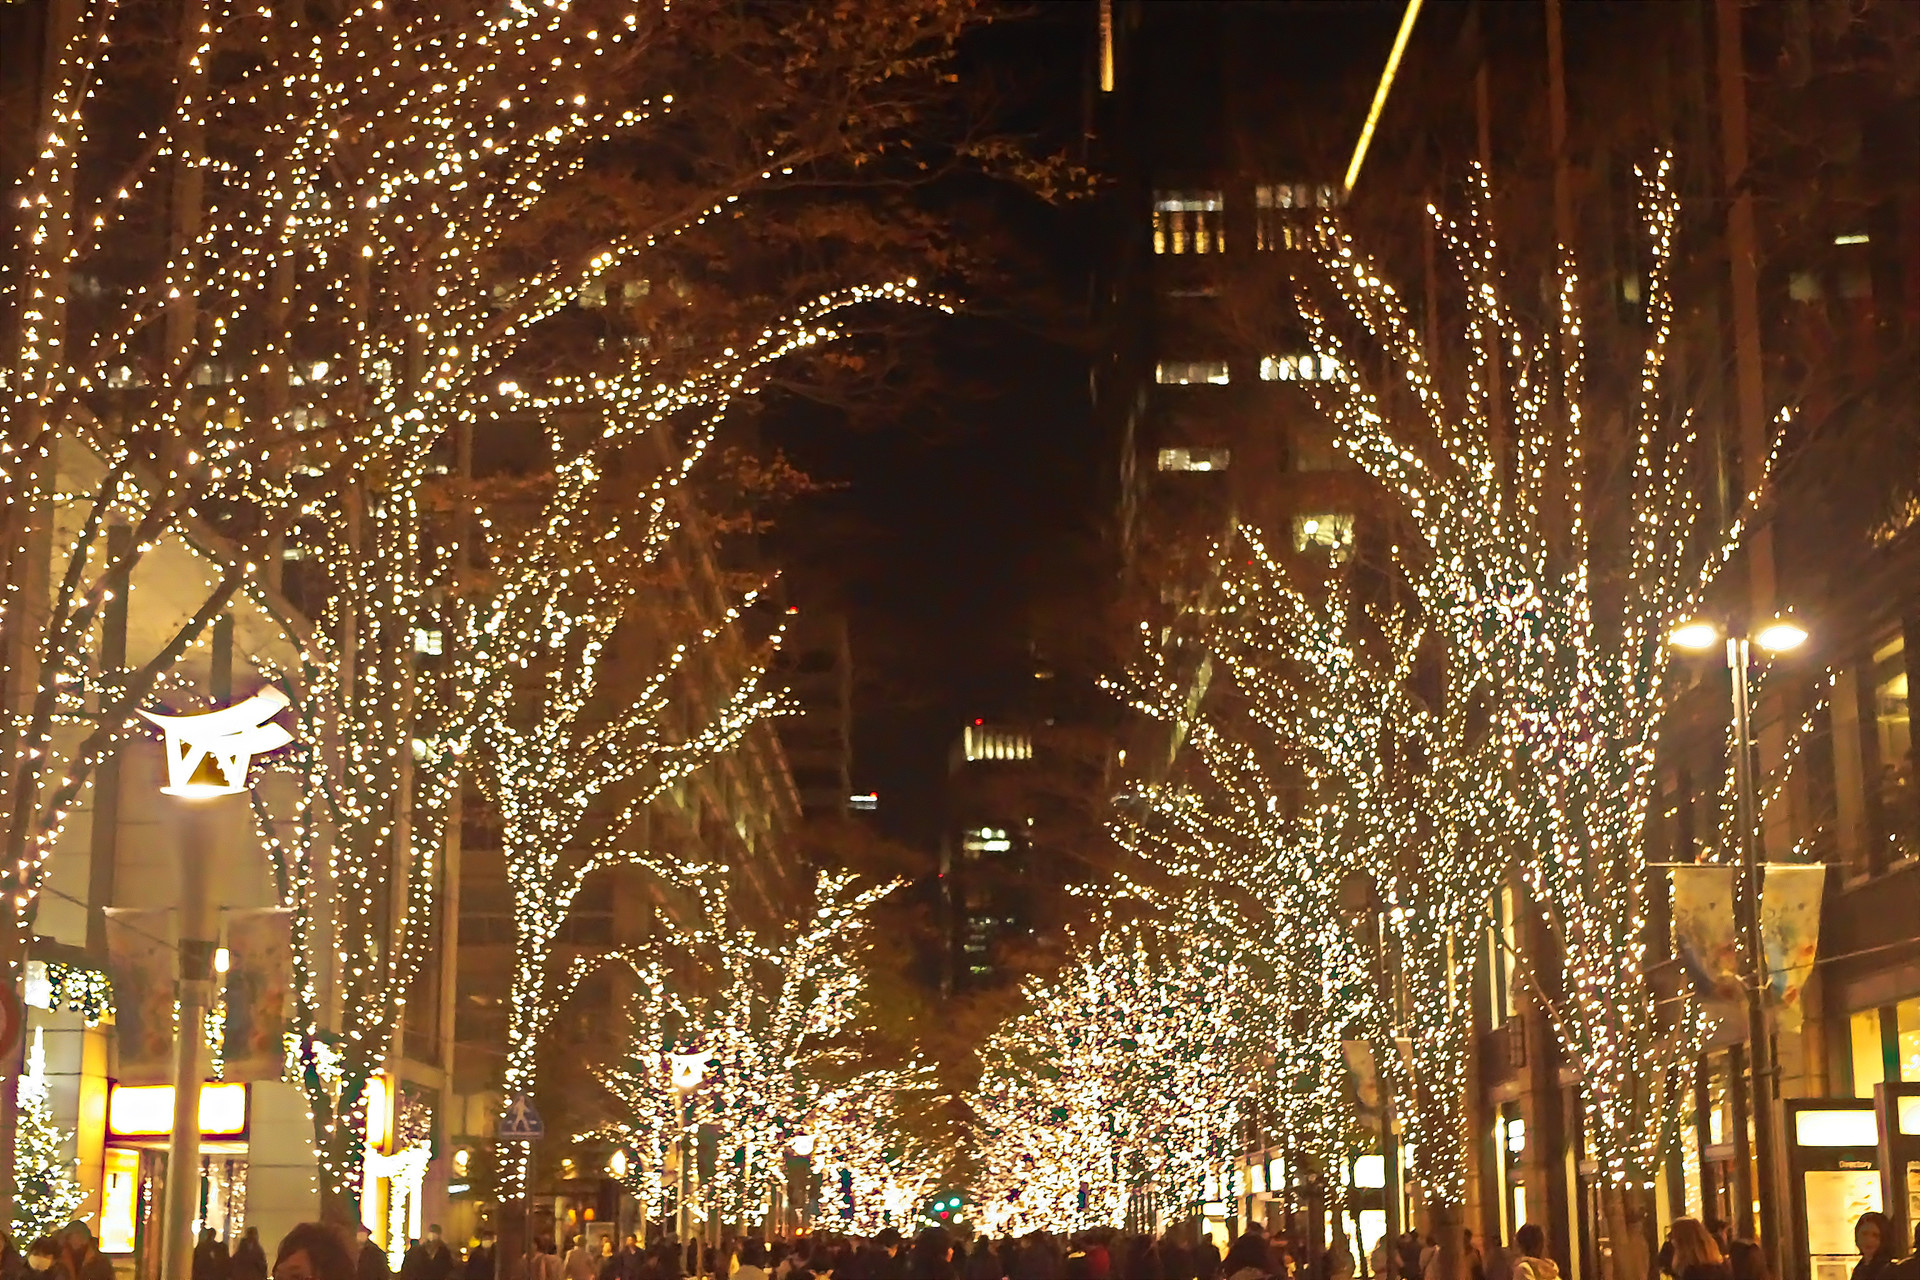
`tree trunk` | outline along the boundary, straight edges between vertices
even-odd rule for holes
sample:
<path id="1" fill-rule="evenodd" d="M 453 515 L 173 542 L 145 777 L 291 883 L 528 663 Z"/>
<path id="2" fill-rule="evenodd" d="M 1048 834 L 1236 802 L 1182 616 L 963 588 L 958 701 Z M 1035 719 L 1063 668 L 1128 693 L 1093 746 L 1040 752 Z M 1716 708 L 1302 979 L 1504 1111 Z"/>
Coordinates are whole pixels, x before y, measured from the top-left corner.
<path id="1" fill-rule="evenodd" d="M 1433 1240 L 1438 1249 L 1433 1273 L 1422 1280 L 1467 1280 L 1464 1250 L 1464 1210 L 1460 1204 L 1423 1199 L 1420 1210 L 1421 1234 Z"/>
<path id="2" fill-rule="evenodd" d="M 1652 1252 L 1650 1231 L 1654 1220 L 1650 1189 L 1624 1184 L 1609 1184 L 1601 1188 L 1600 1198 L 1610 1246 L 1609 1280 L 1652 1280 Z"/>

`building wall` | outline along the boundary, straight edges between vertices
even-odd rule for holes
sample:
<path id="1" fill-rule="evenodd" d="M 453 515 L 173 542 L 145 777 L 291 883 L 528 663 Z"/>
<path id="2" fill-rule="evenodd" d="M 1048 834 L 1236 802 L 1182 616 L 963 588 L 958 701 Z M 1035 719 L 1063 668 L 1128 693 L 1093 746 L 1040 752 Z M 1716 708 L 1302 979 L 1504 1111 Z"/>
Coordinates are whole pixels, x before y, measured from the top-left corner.
<path id="1" fill-rule="evenodd" d="M 1804 1027 L 1777 1029 L 1783 1099 L 1865 1097 L 1873 1079 L 1920 1078 L 1920 814 L 1905 700 L 1920 643 L 1920 559 L 1914 522 L 1868 530 L 1859 517 L 1912 477 L 1920 306 L 1920 132 L 1912 87 L 1875 79 L 1876 16 L 1823 26 L 1818 3 L 1741 6 L 1760 230 L 1758 342 L 1769 404 L 1795 407 L 1782 500 L 1763 562 L 1772 600 L 1809 620 L 1816 639 L 1756 712 L 1763 769 L 1775 766 L 1821 667 L 1836 674 L 1793 783 L 1767 815 L 1767 856 L 1828 863 L 1819 966 L 1804 995 Z M 1296 214 L 1271 215 L 1276 184 L 1307 184 L 1307 205 L 1347 161 L 1378 64 L 1400 12 L 1397 4 L 1360 17 L 1355 6 L 1111 3 L 1111 89 L 1091 67 L 1090 151 L 1112 174 L 1106 251 L 1093 289 L 1108 340 L 1095 369 L 1095 399 L 1116 448 L 1116 523 L 1139 608 L 1176 661 L 1183 625 L 1208 606 L 1206 543 L 1239 519 L 1266 529 L 1284 553 L 1313 551 L 1297 521 L 1318 512 L 1354 512 L 1358 545 L 1382 507 L 1356 478 L 1301 465 L 1319 451 L 1302 380 L 1261 382 L 1261 356 L 1287 354 L 1296 338 L 1275 298 Z M 1633 170 L 1657 143 L 1674 144 L 1684 209 L 1675 358 L 1689 407 L 1715 447 L 1728 515 L 1741 482 L 1732 370 L 1743 334 L 1732 324 L 1714 0 L 1657 6 L 1568 5 L 1569 171 L 1589 293 L 1589 355 L 1636 339 Z M 1470 159 L 1489 160 L 1501 225 L 1525 250 L 1551 246 L 1544 9 L 1514 5 L 1425 12 L 1347 217 L 1407 282 L 1423 279 L 1420 205 L 1457 187 Z M 1539 997 L 1511 991 L 1493 935 L 1503 932 L 1550 975 L 1555 967 L 1537 911 L 1516 884 L 1483 941 L 1472 1074 L 1469 1221 L 1480 1241 L 1507 1241 L 1523 1220 L 1541 1222 L 1563 1271 L 1597 1278 L 1608 1249 L 1581 1162 L 1578 1095 Z M 1698 1063 L 1696 1095 L 1659 1185 L 1656 1233 L 1681 1212 L 1739 1219 L 1728 1184 L 1743 1154 L 1742 1027 L 1724 1027 Z M 1662 745 L 1666 801 L 1650 821 L 1649 860 L 1691 862 L 1717 853 L 1697 809 L 1718 792 L 1727 720 L 1725 675 L 1700 671 Z M 1154 773 L 1180 746 L 1134 734 L 1134 768 Z M 1161 470 L 1162 449 L 1184 450 L 1206 470 Z M 1448 304 L 1414 294 L 1416 318 Z M 1197 701 L 1209 682 L 1204 665 L 1190 673 Z"/>

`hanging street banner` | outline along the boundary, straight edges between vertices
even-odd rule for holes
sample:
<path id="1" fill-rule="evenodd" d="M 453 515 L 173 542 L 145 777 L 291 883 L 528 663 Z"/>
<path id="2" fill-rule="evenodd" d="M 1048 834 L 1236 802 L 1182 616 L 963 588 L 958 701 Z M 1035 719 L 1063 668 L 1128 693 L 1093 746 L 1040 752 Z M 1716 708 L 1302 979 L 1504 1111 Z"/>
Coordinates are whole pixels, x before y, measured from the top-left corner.
<path id="1" fill-rule="evenodd" d="M 292 969 L 291 912 L 283 908 L 229 912 L 227 919 L 227 946 L 229 961 L 226 982 L 222 1079 L 230 1081 L 279 1080 L 285 1072 L 285 1034 L 291 1006 L 290 988 Z"/>
<path id="2" fill-rule="evenodd" d="M 1379 1128 L 1378 1114 L 1382 1108 L 1382 1096 L 1370 1041 L 1356 1040 L 1341 1040 L 1341 1051 L 1353 1089 L 1363 1127 Z"/>
<path id="3" fill-rule="evenodd" d="M 109 974 L 114 990 L 116 1063 L 114 1075 L 121 1084 L 170 1084 L 174 1051 L 177 961 L 169 909 L 104 909 Z"/>
<path id="4" fill-rule="evenodd" d="M 1735 916 L 1735 866 L 1725 864 L 1678 864 L 1669 866 L 1672 880 L 1672 933 L 1674 950 L 1706 1005 L 1739 1005 L 1742 1001 L 1739 948 Z"/>
<path id="5" fill-rule="evenodd" d="M 1823 864 L 1770 864 L 1765 865 L 1760 916 L 1760 929 L 1766 964 L 1766 993 L 1778 1012 L 1780 1029 L 1791 1033 L 1800 1031 L 1803 1022 L 1802 993 L 1815 964 L 1826 870 Z"/>

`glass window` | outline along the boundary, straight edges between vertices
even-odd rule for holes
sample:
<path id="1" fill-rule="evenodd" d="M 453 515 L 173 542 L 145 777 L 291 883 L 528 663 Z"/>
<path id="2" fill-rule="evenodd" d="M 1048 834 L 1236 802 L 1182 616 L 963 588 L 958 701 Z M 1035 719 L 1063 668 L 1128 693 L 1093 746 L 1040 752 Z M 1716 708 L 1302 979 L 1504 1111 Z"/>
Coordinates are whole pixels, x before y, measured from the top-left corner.
<path id="1" fill-rule="evenodd" d="M 1878 807 L 1880 832 L 1887 843 L 1887 863 L 1899 862 L 1916 856 L 1916 829 L 1920 827 L 1920 813 L 1916 813 L 1909 703 L 1909 682 L 1903 638 L 1897 634 L 1876 648 L 1872 657 L 1872 700 L 1876 768 L 1872 791 Z"/>
<path id="2" fill-rule="evenodd" d="M 1885 1063 L 1880 1011 L 1876 1008 L 1853 1013 L 1850 1018 L 1850 1039 L 1854 1093 L 1855 1097 L 1870 1098 L 1874 1097 L 1874 1087 L 1885 1080 Z"/>
<path id="3" fill-rule="evenodd" d="M 1158 469 L 1162 471 L 1221 471 L 1227 469 L 1230 462 L 1230 451 L 1223 448 L 1174 447 L 1158 450 Z"/>
<path id="4" fill-rule="evenodd" d="M 1161 361 L 1156 365 L 1155 380 L 1162 385 L 1187 385 L 1200 384 L 1227 385 L 1230 380 L 1230 367 L 1226 360 L 1200 360 L 1196 361 Z"/>
<path id="5" fill-rule="evenodd" d="M 1330 434 L 1322 430 L 1302 429 L 1292 433 L 1290 439 L 1290 452 L 1292 469 L 1297 472 L 1323 472 L 1353 469 L 1354 464 L 1345 452 L 1336 447 Z"/>
<path id="6" fill-rule="evenodd" d="M 1309 210 L 1336 207 L 1341 201 L 1341 190 L 1331 184 L 1294 182 L 1258 184 L 1255 188 L 1255 248 L 1261 251 L 1281 249 L 1306 249 L 1311 233 Z"/>
<path id="7" fill-rule="evenodd" d="M 1313 550 L 1329 553 L 1336 560 L 1343 559 L 1353 543 L 1353 515 L 1346 513 L 1318 513 L 1296 516 L 1293 521 L 1293 537 L 1295 550 L 1301 552 Z"/>
<path id="8" fill-rule="evenodd" d="M 1260 366 L 1260 378 L 1264 381 L 1324 381 L 1333 379 L 1339 372 L 1339 365 L 1333 358 L 1308 353 L 1263 356 Z"/>
<path id="9" fill-rule="evenodd" d="M 1153 212 L 1154 253 L 1159 254 L 1207 254 L 1224 252 L 1224 200 L 1221 192 L 1215 191 L 1160 191 L 1155 194 Z"/>

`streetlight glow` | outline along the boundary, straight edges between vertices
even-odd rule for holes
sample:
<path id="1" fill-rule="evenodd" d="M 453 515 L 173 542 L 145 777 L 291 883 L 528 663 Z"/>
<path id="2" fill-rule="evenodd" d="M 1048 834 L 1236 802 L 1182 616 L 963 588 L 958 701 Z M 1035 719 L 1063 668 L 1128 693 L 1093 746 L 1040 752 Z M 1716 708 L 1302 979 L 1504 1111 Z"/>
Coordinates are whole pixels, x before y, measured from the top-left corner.
<path id="1" fill-rule="evenodd" d="M 1669 642 L 1679 648 L 1697 651 L 1704 651 L 1712 647 L 1720 638 L 1719 628 L 1712 622 L 1701 619 L 1692 619 L 1678 625 L 1669 634 Z"/>
<path id="2" fill-rule="evenodd" d="M 1789 651 L 1798 647 L 1808 639 L 1808 631 L 1789 618 L 1777 617 L 1764 625 L 1754 637 L 1755 643 L 1767 651 L 1776 653 Z"/>

